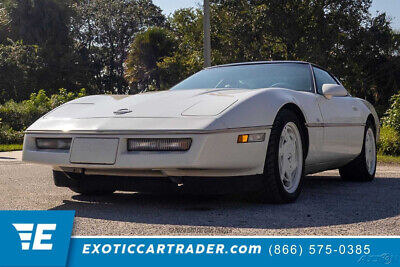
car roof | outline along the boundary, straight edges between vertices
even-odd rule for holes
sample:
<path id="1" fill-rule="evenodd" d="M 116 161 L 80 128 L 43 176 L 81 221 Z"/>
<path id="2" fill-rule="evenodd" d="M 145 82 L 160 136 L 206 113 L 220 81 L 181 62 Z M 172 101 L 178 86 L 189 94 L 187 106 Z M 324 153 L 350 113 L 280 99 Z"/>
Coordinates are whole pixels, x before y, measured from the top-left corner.
<path id="1" fill-rule="evenodd" d="M 317 65 L 308 62 L 302 61 L 295 61 L 285 60 L 282 60 L 278 61 L 262 61 L 244 62 L 234 63 L 218 65 L 209 67 L 205 69 L 209 69 L 223 67 L 237 66 L 244 65 L 249 65 L 266 64 L 272 64 L 283 63 L 287 63 L 306 64 L 311 64 L 317 66 Z"/>

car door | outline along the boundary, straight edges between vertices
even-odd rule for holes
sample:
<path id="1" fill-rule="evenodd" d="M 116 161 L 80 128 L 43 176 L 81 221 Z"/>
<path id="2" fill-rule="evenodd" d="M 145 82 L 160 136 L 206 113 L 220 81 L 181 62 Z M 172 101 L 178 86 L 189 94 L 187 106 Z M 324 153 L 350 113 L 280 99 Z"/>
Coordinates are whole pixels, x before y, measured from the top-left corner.
<path id="1" fill-rule="evenodd" d="M 323 127 L 324 134 L 321 157 L 321 162 L 331 162 L 333 165 L 348 161 L 356 157 L 361 151 L 364 128 L 365 122 L 362 121 L 362 114 L 355 99 L 349 95 L 344 97 L 333 97 L 329 99 L 324 96 L 322 92 L 322 86 L 325 84 L 340 84 L 331 74 L 320 68 L 314 66 L 313 69 L 317 91 L 317 102 L 321 112 L 323 121 L 322 127 Z"/>

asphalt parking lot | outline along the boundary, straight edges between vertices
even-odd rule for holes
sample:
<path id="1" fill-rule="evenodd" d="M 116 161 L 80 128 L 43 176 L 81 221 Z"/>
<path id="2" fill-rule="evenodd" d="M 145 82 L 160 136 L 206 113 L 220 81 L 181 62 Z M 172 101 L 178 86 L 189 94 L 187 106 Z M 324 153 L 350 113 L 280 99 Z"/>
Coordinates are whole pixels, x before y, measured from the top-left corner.
<path id="1" fill-rule="evenodd" d="M 78 235 L 281 235 L 400 235 L 400 165 L 378 165 L 377 179 L 370 183 L 345 182 L 340 179 L 337 171 L 330 171 L 307 177 L 302 195 L 296 203 L 281 205 L 256 204 L 239 195 L 211 196 L 158 195 L 118 192 L 111 196 L 103 197 L 83 197 L 63 188 L 58 188 L 53 185 L 51 168 L 20 162 L 18 153 L 0 153 L 0 210 L 76 210 L 76 216 L 73 234 Z"/>

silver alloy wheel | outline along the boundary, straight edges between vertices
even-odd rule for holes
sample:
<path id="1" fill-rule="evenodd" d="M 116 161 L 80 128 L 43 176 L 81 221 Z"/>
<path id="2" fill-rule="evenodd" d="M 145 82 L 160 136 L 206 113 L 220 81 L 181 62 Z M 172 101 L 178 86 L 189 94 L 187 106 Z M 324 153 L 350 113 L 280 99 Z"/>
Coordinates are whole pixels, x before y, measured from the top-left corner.
<path id="1" fill-rule="evenodd" d="M 293 193 L 297 190 L 302 174 L 303 162 L 303 158 L 302 143 L 300 133 L 295 123 L 289 121 L 284 127 L 282 131 L 279 143 L 278 163 L 281 181 L 285 190 L 289 193 Z"/>
<path id="2" fill-rule="evenodd" d="M 372 129 L 368 128 L 365 139 L 365 157 L 367 169 L 369 174 L 373 175 L 375 170 L 376 164 L 376 148 L 375 137 Z"/>

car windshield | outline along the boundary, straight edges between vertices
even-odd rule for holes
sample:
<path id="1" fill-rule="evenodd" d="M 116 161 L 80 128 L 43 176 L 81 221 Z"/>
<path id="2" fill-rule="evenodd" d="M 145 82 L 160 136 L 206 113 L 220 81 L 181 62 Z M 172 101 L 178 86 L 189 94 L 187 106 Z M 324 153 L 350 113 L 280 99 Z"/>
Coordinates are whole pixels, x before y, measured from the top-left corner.
<path id="1" fill-rule="evenodd" d="M 268 64 L 256 64 L 229 66 L 211 68 L 205 69 L 193 75 L 176 85 L 170 90 L 202 89 L 225 88 L 256 89 L 265 88 L 285 88 L 300 91 L 312 92 L 312 86 L 310 69 L 308 64 L 290 63 L 270 63 Z"/>

